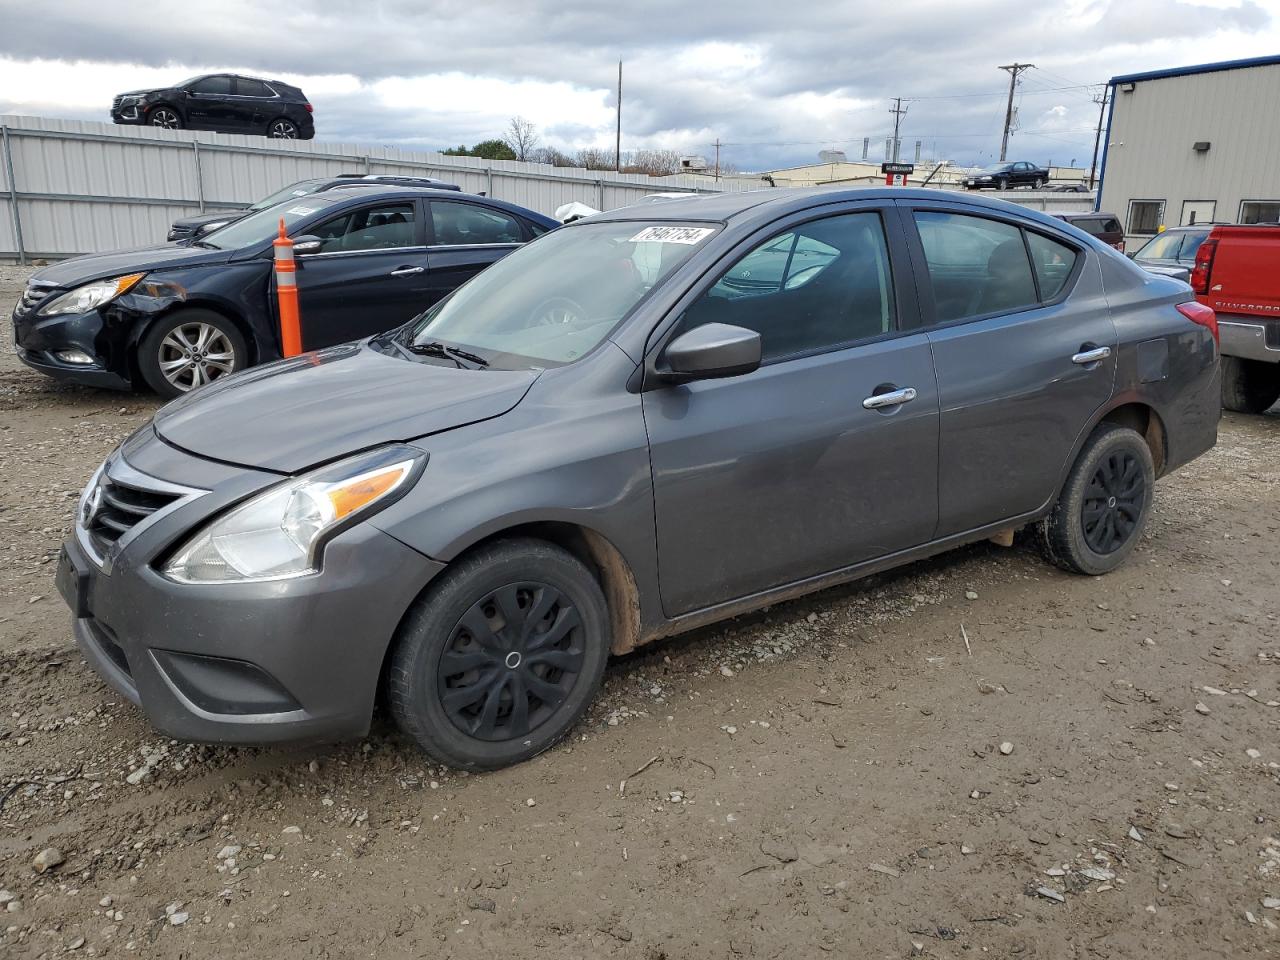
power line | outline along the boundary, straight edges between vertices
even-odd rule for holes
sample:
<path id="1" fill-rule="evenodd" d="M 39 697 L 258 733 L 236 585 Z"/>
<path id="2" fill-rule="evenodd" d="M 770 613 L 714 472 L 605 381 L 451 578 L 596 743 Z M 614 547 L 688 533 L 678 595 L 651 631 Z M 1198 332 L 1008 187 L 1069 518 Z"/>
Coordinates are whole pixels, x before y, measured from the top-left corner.
<path id="1" fill-rule="evenodd" d="M 1001 162 L 1006 159 L 1009 134 L 1013 119 L 1013 100 L 1019 74 L 1033 68 L 1035 64 L 1020 64 L 1016 62 L 1012 64 L 1000 66 L 999 69 L 1008 72 L 1010 76 L 1010 82 L 1008 94 L 1008 98 L 1000 156 Z"/>
<path id="2" fill-rule="evenodd" d="M 899 161 L 900 139 L 899 134 L 901 119 L 908 113 L 908 108 L 902 107 L 902 98 L 898 97 L 895 101 L 895 105 L 890 111 L 894 116 L 894 124 L 892 152 L 891 160 L 895 162 Z"/>

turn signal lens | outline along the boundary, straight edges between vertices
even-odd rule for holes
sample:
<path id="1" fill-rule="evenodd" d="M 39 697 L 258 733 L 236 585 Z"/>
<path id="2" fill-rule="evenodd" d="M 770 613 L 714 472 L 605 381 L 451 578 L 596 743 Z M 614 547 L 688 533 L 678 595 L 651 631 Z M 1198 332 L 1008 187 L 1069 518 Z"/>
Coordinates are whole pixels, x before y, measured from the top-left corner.
<path id="1" fill-rule="evenodd" d="M 377 499 L 397 486 L 405 477 L 411 464 L 407 463 L 399 463 L 330 488 L 326 493 L 333 510 L 335 520 L 340 520 Z"/>

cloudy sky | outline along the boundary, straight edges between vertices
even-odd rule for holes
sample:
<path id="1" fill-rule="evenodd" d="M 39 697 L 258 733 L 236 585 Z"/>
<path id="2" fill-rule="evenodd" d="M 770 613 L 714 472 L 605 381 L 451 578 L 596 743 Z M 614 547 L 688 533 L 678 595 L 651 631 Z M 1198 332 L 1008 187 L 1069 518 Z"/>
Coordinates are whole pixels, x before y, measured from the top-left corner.
<path id="1" fill-rule="evenodd" d="M 96 0 L 0 0 L 0 112 L 103 120 L 114 92 L 171 84 L 194 74 L 224 70 L 278 78 L 301 86 L 313 102 L 319 139 L 434 149 L 502 135 L 512 114 L 535 123 L 543 142 L 564 149 L 612 145 L 617 61 L 624 60 L 623 150 L 654 146 L 710 157 L 719 138 L 724 159 L 743 170 L 801 164 L 834 147 L 860 157 L 865 136 L 877 161 L 892 130 L 891 97 L 904 97 L 903 152 L 909 157 L 920 139 L 924 154 L 972 164 L 997 157 L 1009 76 L 996 67 L 1016 61 L 1034 63 L 1015 95 L 1018 122 L 1010 157 L 1088 165 L 1098 113 L 1095 86 L 1115 74 L 1280 52 L 1280 0 L 908 0 L 791 4 L 770 0 L 652 0 L 636 5 L 574 0 L 315 0 L 273 4 L 236 0 L 175 4 Z"/>

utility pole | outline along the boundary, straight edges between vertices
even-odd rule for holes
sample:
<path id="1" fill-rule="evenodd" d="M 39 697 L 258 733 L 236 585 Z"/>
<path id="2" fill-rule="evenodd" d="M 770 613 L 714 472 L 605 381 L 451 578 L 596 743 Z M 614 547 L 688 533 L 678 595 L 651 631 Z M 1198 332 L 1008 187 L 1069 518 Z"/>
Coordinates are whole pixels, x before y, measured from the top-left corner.
<path id="1" fill-rule="evenodd" d="M 1006 161 L 1008 140 L 1013 117 L 1013 100 L 1018 77 L 1021 73 L 1034 67 L 1034 64 L 1021 64 L 1016 62 L 1010 65 L 999 66 L 1000 69 L 1010 73 L 1010 84 L 1000 156 L 1001 161 Z"/>
<path id="2" fill-rule="evenodd" d="M 895 105 L 890 111 L 894 116 L 894 130 L 892 144 L 892 155 L 890 159 L 895 162 L 899 160 L 900 148 L 900 144 L 899 133 L 901 120 L 907 113 L 909 108 L 902 108 L 902 98 L 895 98 Z"/>
<path id="3" fill-rule="evenodd" d="M 617 101 L 616 135 L 615 146 L 615 171 L 620 173 L 620 147 L 621 125 L 622 83 L 622 61 L 620 60 L 618 66 Z"/>
<path id="4" fill-rule="evenodd" d="M 714 144 L 715 148 L 715 181 L 718 182 L 720 169 L 720 153 L 721 143 L 718 137 Z"/>
<path id="5" fill-rule="evenodd" d="M 1095 187 L 1095 176 L 1101 135 L 1103 128 L 1103 121 L 1107 105 L 1110 88 L 1108 84 L 1100 96 L 1094 95 L 1093 100 L 1101 105 L 1095 136 L 1095 141 L 1089 179 L 1089 187 L 1092 191 Z"/>

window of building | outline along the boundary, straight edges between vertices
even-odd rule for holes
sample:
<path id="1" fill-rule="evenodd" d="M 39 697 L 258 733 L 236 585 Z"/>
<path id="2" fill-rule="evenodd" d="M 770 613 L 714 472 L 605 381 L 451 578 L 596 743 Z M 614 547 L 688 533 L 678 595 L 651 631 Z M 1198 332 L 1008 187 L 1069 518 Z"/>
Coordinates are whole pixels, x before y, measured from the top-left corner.
<path id="1" fill-rule="evenodd" d="M 971 317 L 1011 312 L 1038 304 L 1037 293 L 1021 230 L 1012 224 L 966 215 L 929 211 L 916 211 L 915 219 L 927 263 L 938 322 L 949 322 Z"/>
<path id="2" fill-rule="evenodd" d="M 1267 223 L 1280 222 L 1280 200 L 1273 200 L 1269 201 L 1242 201 L 1240 210 L 1239 223 L 1244 224 Z"/>
<path id="3" fill-rule="evenodd" d="M 1155 235 L 1163 221 L 1165 204 L 1164 200 L 1131 200 L 1129 204 L 1128 223 L 1127 233 L 1131 235 Z"/>
<path id="4" fill-rule="evenodd" d="M 683 316 L 682 330 L 713 322 L 735 325 L 759 332 L 762 339 L 762 357 L 765 361 L 829 350 L 890 332 L 894 325 L 894 302 L 887 244 L 880 216 L 875 213 L 851 213 L 806 223 L 770 238 L 739 259 Z"/>

